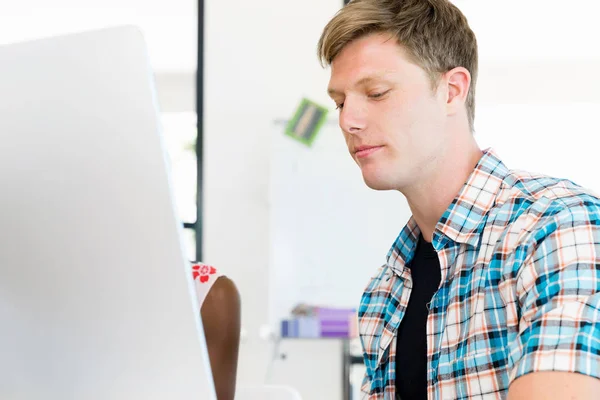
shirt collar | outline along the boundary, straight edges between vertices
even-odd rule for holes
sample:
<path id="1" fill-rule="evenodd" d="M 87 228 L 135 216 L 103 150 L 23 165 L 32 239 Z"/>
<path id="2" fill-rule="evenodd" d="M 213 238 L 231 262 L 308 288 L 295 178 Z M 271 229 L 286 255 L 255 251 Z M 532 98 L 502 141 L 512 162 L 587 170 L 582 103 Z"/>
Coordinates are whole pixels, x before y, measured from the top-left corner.
<path id="1" fill-rule="evenodd" d="M 461 190 L 439 220 L 434 231 L 432 243 L 436 251 L 440 251 L 450 241 L 467 244 L 473 246 L 477 246 L 479 242 L 479 237 L 485 225 L 487 215 L 494 206 L 504 178 L 508 175 L 509 171 L 492 149 L 486 149 Z M 402 231 L 388 254 L 388 265 L 400 272 L 402 266 L 409 263 L 412 259 L 420 233 L 420 229 L 412 216 Z"/>
<path id="2" fill-rule="evenodd" d="M 463 187 L 437 223 L 433 237 L 434 247 L 438 250 L 443 248 L 448 239 L 455 242 L 468 244 L 472 246 L 477 246 L 479 242 L 479 237 L 483 230 L 489 212 L 494 206 L 503 181 L 510 172 L 492 149 L 486 149 Z"/>

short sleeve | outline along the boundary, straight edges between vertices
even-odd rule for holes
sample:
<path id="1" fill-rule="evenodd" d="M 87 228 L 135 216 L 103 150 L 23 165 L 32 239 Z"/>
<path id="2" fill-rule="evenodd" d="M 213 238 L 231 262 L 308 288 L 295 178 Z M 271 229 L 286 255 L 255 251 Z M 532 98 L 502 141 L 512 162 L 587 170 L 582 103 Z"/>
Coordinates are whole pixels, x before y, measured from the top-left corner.
<path id="1" fill-rule="evenodd" d="M 564 213 L 535 233 L 535 241 L 531 255 L 520 269 L 517 282 L 517 290 L 521 314 L 517 339 L 510 347 L 510 356 L 514 363 L 510 381 L 532 372 L 551 371 L 572 372 L 600 378 L 600 258 L 600 226 L 587 210 L 582 208 Z"/>

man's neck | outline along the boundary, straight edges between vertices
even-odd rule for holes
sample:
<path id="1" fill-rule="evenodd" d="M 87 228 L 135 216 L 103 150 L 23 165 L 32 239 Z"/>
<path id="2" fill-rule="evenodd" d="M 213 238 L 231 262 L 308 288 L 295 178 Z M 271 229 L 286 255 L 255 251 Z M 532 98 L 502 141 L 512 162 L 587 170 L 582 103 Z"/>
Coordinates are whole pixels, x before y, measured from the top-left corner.
<path id="1" fill-rule="evenodd" d="M 429 175 L 409 188 L 402 191 L 406 198 L 415 220 L 425 240 L 431 242 L 436 225 L 459 192 L 476 166 L 483 154 L 473 138 L 462 144 L 456 143 L 453 148 L 437 160 Z"/>

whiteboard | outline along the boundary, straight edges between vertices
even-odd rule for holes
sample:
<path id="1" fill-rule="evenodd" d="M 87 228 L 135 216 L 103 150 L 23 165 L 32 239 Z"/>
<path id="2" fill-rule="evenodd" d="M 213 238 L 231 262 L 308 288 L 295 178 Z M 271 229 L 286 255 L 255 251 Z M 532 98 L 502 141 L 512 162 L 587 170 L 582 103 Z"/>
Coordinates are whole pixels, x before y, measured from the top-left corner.
<path id="1" fill-rule="evenodd" d="M 399 232 L 411 215 L 404 197 L 398 192 L 379 192 L 371 190 L 364 184 L 360 170 L 349 154 L 336 120 L 331 120 L 325 124 L 311 148 L 284 136 L 282 124 L 273 126 L 270 190 L 270 317 L 272 323 L 288 316 L 290 310 L 299 302 L 330 306 L 357 307 L 363 290 L 378 267 L 385 263 L 387 253 Z"/>
<path id="2" fill-rule="evenodd" d="M 388 250 L 410 216 L 410 211 L 404 197 L 399 192 L 377 192 L 366 187 L 358 168 L 347 152 L 344 140 L 336 121 L 332 119 L 324 126 L 311 149 L 283 135 L 283 125 L 273 124 L 270 177 L 270 246 L 269 275 L 270 319 L 273 324 L 288 316 L 290 310 L 299 302 L 344 307 L 357 307 L 363 290 L 376 269 L 384 263 Z M 600 140 L 600 104 L 567 103 L 538 105 L 524 104 L 483 105 L 478 107 L 476 119 L 476 136 L 481 148 L 493 147 L 509 168 L 527 170 L 569 179 L 600 192 L 600 169 L 596 162 Z"/>

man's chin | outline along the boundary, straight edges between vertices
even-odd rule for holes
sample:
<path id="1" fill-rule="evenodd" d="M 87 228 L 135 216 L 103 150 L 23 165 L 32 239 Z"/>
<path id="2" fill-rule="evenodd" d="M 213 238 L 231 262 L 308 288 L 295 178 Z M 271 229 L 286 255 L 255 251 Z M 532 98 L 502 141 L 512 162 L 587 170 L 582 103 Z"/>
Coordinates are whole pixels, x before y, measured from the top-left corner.
<path id="1" fill-rule="evenodd" d="M 389 182 L 379 177 L 375 177 L 367 176 L 363 173 L 363 179 L 366 185 L 371 189 L 379 191 L 395 190 L 395 187 Z"/>

